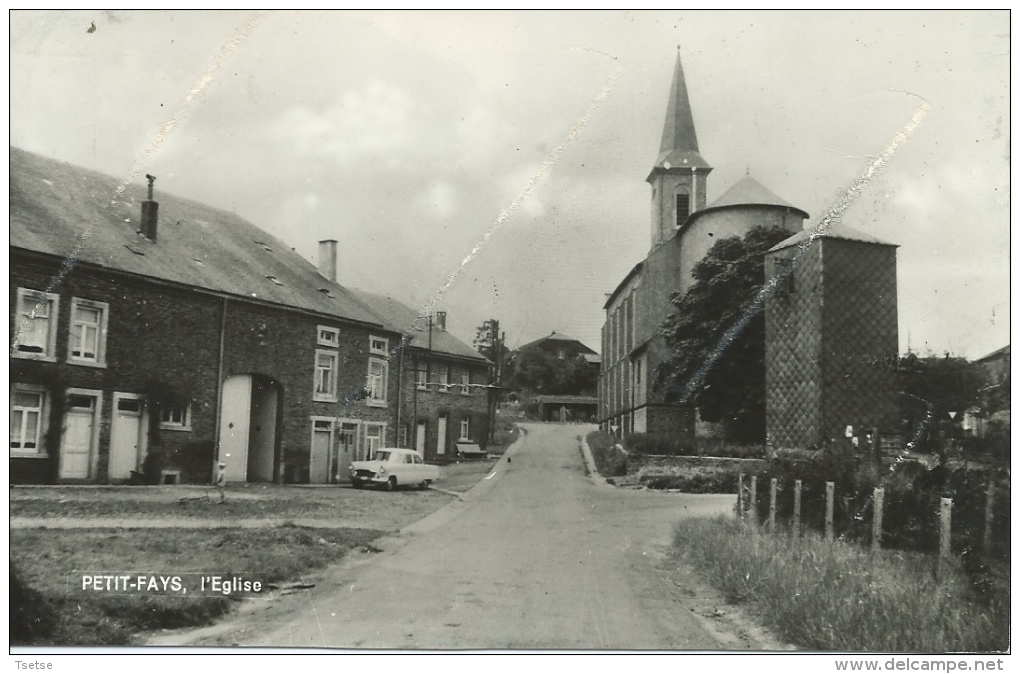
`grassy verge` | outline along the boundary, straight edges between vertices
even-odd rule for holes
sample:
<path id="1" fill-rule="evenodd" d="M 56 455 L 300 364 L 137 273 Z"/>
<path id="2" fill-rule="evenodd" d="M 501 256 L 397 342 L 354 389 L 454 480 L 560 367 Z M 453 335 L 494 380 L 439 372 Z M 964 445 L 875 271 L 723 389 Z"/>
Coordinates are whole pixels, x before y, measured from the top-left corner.
<path id="1" fill-rule="evenodd" d="M 11 643 L 17 645 L 123 645 L 131 643 L 133 635 L 142 631 L 206 625 L 229 610 L 236 599 L 217 597 L 94 595 L 67 594 L 68 573 L 74 571 L 175 574 L 192 572 L 233 573 L 248 572 L 262 574 L 271 582 L 296 581 L 302 573 L 340 560 L 350 550 L 368 543 L 385 532 L 362 529 L 312 529 L 288 526 L 263 529 L 186 530 L 182 529 L 144 530 L 64 530 L 28 529 L 11 531 L 12 588 L 11 599 Z"/>
<path id="2" fill-rule="evenodd" d="M 978 596 L 964 574 L 955 570 L 936 581 L 932 573 L 932 557 L 883 550 L 875 554 L 856 545 L 825 541 L 813 535 L 796 540 L 786 535 L 752 534 L 732 520 L 685 520 L 676 526 L 673 551 L 703 574 L 733 602 L 750 604 L 764 625 L 785 640 L 811 650 L 914 652 L 1000 651 L 1009 649 L 1009 580 L 999 592 Z"/>
<path id="3" fill-rule="evenodd" d="M 491 471 L 497 460 L 493 459 L 479 459 L 443 466 L 443 479 L 435 484 L 439 487 L 448 490 L 461 493 L 470 489 Z"/>
<path id="4" fill-rule="evenodd" d="M 627 475 L 627 463 L 626 454 L 617 449 L 614 437 L 603 431 L 593 431 L 586 437 L 596 469 L 604 477 L 618 477 Z"/>

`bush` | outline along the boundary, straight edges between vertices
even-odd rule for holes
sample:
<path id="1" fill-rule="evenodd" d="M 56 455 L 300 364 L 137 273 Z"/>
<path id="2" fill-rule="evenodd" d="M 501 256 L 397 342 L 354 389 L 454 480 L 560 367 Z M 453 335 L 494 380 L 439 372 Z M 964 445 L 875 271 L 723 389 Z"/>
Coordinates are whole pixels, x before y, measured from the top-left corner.
<path id="1" fill-rule="evenodd" d="M 627 474 L 627 460 L 626 453 L 617 448 L 617 444 L 613 436 L 603 431 L 592 431 L 586 438 L 593 457 L 597 471 L 604 477 L 619 477 Z"/>
<path id="2" fill-rule="evenodd" d="M 623 444 L 629 452 L 648 455 L 729 457 L 736 458 L 761 458 L 765 456 L 765 448 L 761 445 L 745 445 L 729 443 L 721 439 L 692 437 L 680 434 L 631 433 L 624 436 Z"/>
<path id="3" fill-rule="evenodd" d="M 56 622 L 53 610 L 48 601 L 38 592 L 26 585 L 16 570 L 12 559 L 10 566 L 10 585 L 9 589 L 10 619 L 10 639 L 12 644 L 30 644 L 43 641 L 52 634 Z"/>

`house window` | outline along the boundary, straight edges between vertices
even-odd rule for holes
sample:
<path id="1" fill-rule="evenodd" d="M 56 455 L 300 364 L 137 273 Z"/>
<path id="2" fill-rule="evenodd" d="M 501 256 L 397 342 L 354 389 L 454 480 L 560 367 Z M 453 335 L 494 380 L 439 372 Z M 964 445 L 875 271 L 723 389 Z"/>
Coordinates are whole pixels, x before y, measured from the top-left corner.
<path id="1" fill-rule="evenodd" d="M 388 355 L 388 339 L 372 336 L 370 339 L 370 353 L 384 356 Z"/>
<path id="2" fill-rule="evenodd" d="M 366 456 L 372 456 L 376 450 L 382 448 L 384 435 L 385 424 L 365 424 L 364 439 Z"/>
<path id="3" fill-rule="evenodd" d="M 17 323 L 14 327 L 15 333 L 13 356 L 17 357 L 55 361 L 56 337 L 56 328 L 59 304 L 59 295 L 22 288 L 17 289 Z"/>
<path id="4" fill-rule="evenodd" d="M 428 368 L 426 362 L 418 362 L 416 365 L 416 385 L 419 390 L 427 390 L 427 382 Z"/>
<path id="5" fill-rule="evenodd" d="M 676 194 L 676 226 L 679 227 L 683 225 L 690 213 L 690 197 L 686 194 Z"/>
<path id="6" fill-rule="evenodd" d="M 440 365 L 437 369 L 437 381 L 438 383 L 437 390 L 444 393 L 449 392 L 450 384 L 450 369 L 448 365 Z"/>
<path id="7" fill-rule="evenodd" d="M 375 358 L 371 358 L 369 362 L 369 370 L 367 379 L 368 405 L 385 406 L 387 401 L 387 391 L 388 363 L 383 359 Z"/>
<path id="8" fill-rule="evenodd" d="M 42 388 L 22 385 L 14 385 L 11 393 L 10 456 L 27 456 L 32 457 L 45 456 L 46 452 L 42 445 L 42 430 L 45 416 L 46 394 Z"/>
<path id="9" fill-rule="evenodd" d="M 467 371 L 460 373 L 460 391 L 461 395 L 471 395 L 470 378 L 470 373 Z"/>
<path id="10" fill-rule="evenodd" d="M 190 405 L 186 403 L 179 405 L 162 405 L 160 411 L 160 428 L 168 430 L 179 430 L 186 431 L 191 429 Z"/>
<path id="11" fill-rule="evenodd" d="M 561 347 L 557 349 L 557 358 L 562 360 L 567 358 L 567 351 L 565 347 Z"/>
<path id="12" fill-rule="evenodd" d="M 460 433 L 459 440 L 470 440 L 470 418 L 463 418 L 460 423 Z"/>
<path id="13" fill-rule="evenodd" d="M 317 331 L 317 344 L 321 346 L 329 347 L 338 348 L 338 329 L 325 326 L 318 326 Z"/>
<path id="14" fill-rule="evenodd" d="M 338 356 L 336 352 L 321 350 L 316 350 L 314 400 L 321 401 L 336 401 L 337 378 Z"/>
<path id="15" fill-rule="evenodd" d="M 77 364 L 105 365 L 106 338 L 109 304 L 73 297 L 71 306 L 70 329 L 70 336 L 68 350 L 68 361 Z"/>

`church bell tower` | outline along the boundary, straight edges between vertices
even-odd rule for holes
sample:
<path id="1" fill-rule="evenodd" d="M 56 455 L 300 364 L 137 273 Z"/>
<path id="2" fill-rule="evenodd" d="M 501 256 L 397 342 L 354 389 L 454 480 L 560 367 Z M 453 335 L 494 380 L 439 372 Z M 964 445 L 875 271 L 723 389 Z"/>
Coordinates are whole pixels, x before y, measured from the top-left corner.
<path id="1" fill-rule="evenodd" d="M 706 179 L 712 168 L 699 154 L 696 133 L 678 46 L 676 62 L 667 108 L 659 155 L 646 181 L 652 186 L 651 231 L 651 245 L 653 249 L 673 237 L 690 214 L 706 206 Z"/>

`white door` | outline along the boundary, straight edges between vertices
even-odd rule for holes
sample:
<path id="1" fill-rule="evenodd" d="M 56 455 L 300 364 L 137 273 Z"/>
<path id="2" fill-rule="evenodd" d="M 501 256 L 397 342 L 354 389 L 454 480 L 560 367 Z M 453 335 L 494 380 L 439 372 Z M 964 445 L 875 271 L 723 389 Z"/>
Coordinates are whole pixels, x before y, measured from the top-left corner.
<path id="1" fill-rule="evenodd" d="M 221 421 L 219 437 L 219 455 L 216 460 L 226 463 L 225 471 L 227 482 L 246 482 L 250 420 L 251 414 L 251 397 L 252 377 L 248 375 L 236 375 L 227 379 L 223 384 Z"/>
<path id="2" fill-rule="evenodd" d="M 66 416 L 66 429 L 61 441 L 59 479 L 88 479 L 92 455 L 96 413 L 98 402 L 97 396 L 70 394 L 68 398 L 68 406 Z"/>
<path id="3" fill-rule="evenodd" d="M 132 471 L 140 471 L 145 449 L 144 399 L 140 396 L 129 394 L 114 394 L 114 407 L 111 434 L 109 480 L 130 479 Z"/>
<path id="4" fill-rule="evenodd" d="M 425 453 L 426 427 L 426 422 L 418 422 L 416 430 L 416 437 L 415 448 L 423 457 Z"/>
<path id="5" fill-rule="evenodd" d="M 330 480 L 330 450 L 332 442 L 332 421 L 316 420 L 313 423 L 313 435 L 309 467 L 310 483 L 315 484 L 328 484 Z"/>
<path id="6" fill-rule="evenodd" d="M 438 417 L 437 436 L 437 454 L 442 455 L 446 453 L 447 419 L 447 415 L 441 415 Z"/>

